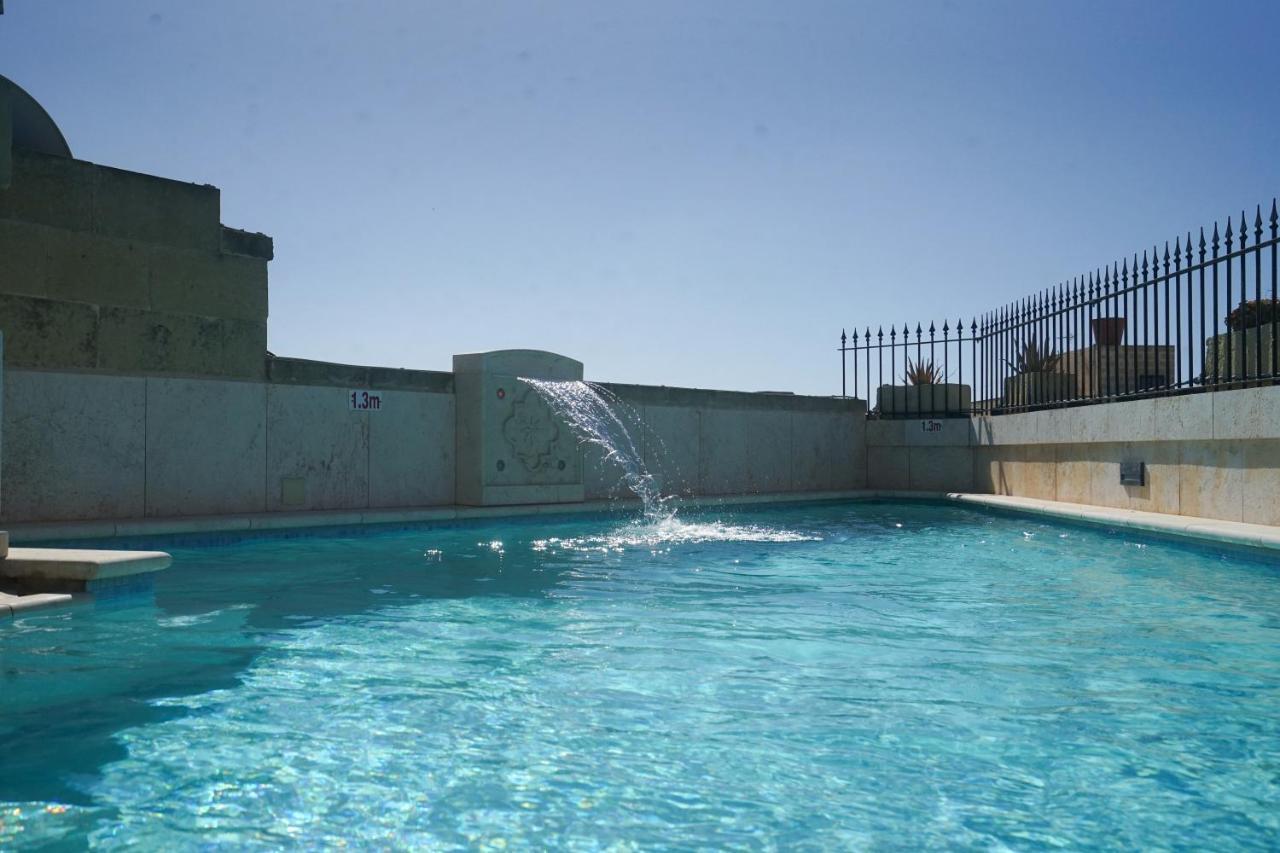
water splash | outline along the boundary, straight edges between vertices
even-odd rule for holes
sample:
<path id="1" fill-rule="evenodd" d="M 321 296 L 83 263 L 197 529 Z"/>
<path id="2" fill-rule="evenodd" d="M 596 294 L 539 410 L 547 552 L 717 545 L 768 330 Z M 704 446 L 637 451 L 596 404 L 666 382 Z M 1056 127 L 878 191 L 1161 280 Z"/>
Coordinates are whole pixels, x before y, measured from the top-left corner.
<path id="1" fill-rule="evenodd" d="M 631 406 L 604 387 L 581 381 L 550 381 L 520 377 L 521 381 L 531 386 L 583 441 L 601 448 L 605 459 L 615 462 L 623 472 L 622 479 L 643 504 L 643 516 L 615 530 L 596 536 L 538 540 L 533 543 L 534 550 L 619 552 L 629 548 L 659 549 L 673 545 L 712 542 L 786 542 L 817 541 L 820 537 L 752 525 L 746 526 L 716 521 L 685 521 L 677 519 L 672 496 L 662 494 L 637 444 L 642 435 L 649 438 L 660 452 L 665 449 L 661 440 L 646 429 L 640 417 Z"/>
<path id="2" fill-rule="evenodd" d="M 620 552 L 633 548 L 663 551 L 673 545 L 698 544 L 712 542 L 736 542 L 781 543 L 822 541 L 818 536 L 757 525 L 728 524 L 721 521 L 682 521 L 672 516 L 655 520 L 641 519 L 602 534 L 578 537 L 553 537 L 533 541 L 532 548 L 536 551 Z"/>
<path id="3" fill-rule="evenodd" d="M 614 462 L 621 468 L 625 484 L 642 502 L 646 520 L 671 519 L 675 513 L 665 505 L 669 498 L 662 495 L 637 446 L 637 441 L 644 427 L 634 409 L 605 388 L 582 381 L 549 381 L 520 377 L 521 381 L 529 385 L 563 418 L 582 441 L 593 444 L 602 449 L 605 459 Z"/>

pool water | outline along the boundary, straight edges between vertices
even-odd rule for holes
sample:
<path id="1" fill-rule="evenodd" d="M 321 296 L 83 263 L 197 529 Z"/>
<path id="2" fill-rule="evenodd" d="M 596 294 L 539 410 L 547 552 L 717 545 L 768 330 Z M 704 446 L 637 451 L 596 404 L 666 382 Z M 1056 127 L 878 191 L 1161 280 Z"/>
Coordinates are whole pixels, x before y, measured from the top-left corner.
<path id="1" fill-rule="evenodd" d="M 158 578 L 154 596 L 0 622 L 0 847 L 315 848 L 319 846 L 620 849 L 759 848 L 1144 848 L 1257 849 L 1280 845 L 1280 567 L 1273 563 L 1101 531 L 924 504 L 817 504 L 698 516 L 654 526 L 608 517 L 196 545 L 170 544 L 175 565 Z"/>

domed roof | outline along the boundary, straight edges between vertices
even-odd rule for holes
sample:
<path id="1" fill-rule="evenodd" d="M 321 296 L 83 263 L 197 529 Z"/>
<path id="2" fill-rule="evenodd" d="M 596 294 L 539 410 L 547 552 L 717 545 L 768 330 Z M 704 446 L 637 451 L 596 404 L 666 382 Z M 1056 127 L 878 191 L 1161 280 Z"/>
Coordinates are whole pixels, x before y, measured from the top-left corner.
<path id="1" fill-rule="evenodd" d="M 12 144 L 14 148 L 69 158 L 72 154 L 61 131 L 45 109 L 27 92 L 4 76 L 0 75 L 0 98 L 9 101 L 12 129 Z"/>

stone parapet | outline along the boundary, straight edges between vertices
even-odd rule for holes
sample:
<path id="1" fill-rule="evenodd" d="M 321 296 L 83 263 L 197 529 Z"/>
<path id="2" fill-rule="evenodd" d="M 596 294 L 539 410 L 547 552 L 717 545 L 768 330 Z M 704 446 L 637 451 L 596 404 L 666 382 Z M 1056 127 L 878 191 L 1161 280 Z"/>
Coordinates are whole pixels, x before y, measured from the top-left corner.
<path id="1" fill-rule="evenodd" d="M 153 177 L 58 156 L 14 150 L 12 185 L 0 191 L 0 326 L 9 334 L 10 367 L 123 373 L 199 375 L 253 379 L 263 378 L 267 319 L 267 262 L 273 254 L 270 237 L 224 228 L 219 222 L 219 194 L 216 188 Z"/>

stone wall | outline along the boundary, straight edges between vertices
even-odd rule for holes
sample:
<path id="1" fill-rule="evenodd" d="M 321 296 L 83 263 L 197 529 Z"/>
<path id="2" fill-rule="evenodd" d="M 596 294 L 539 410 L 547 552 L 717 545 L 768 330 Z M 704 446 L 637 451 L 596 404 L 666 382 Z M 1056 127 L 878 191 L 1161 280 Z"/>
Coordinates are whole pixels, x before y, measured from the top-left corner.
<path id="1" fill-rule="evenodd" d="M 1280 385 L 965 419 L 868 421 L 866 429 L 867 487 L 872 489 L 997 494 L 1280 526 Z M 1143 463 L 1145 475 L 1141 486 L 1120 483 L 1120 463 Z"/>
<path id="2" fill-rule="evenodd" d="M 381 405 L 377 411 L 352 411 L 348 401 L 350 390 L 368 388 L 368 368 L 352 368 L 346 376 L 329 365 L 301 362 L 275 367 L 288 380 L 269 382 L 7 370 L 4 385 L 2 518 L 7 522 L 114 519 L 451 504 L 454 497 L 454 400 L 449 376 L 408 371 L 377 391 Z M 321 373 L 335 374 L 343 384 L 307 384 Z"/>
<path id="3" fill-rule="evenodd" d="M 636 441 L 662 492 L 683 495 L 715 495 L 860 489 L 866 482 L 866 457 L 862 451 L 866 424 L 864 402 L 859 400 L 617 384 L 604 385 L 632 409 L 642 426 Z M 587 499 L 601 498 L 625 493 L 619 466 L 605 462 L 597 448 L 588 447 L 583 463 Z"/>
<path id="4" fill-rule="evenodd" d="M 6 369 L 3 386 L 1 521 L 9 523 L 231 515 L 266 512 L 439 506 L 457 503 L 455 383 L 451 373 L 359 367 L 293 359 L 268 359 L 265 381 Z M 860 488 L 864 482 L 862 444 L 866 409 L 860 401 L 615 385 L 611 387 L 644 417 L 644 454 L 667 490 L 693 496 Z M 617 474 L 590 452 L 586 457 L 588 499 L 621 494 Z M 352 410 L 348 395 L 366 389 L 379 397 L 377 410 Z"/>
<path id="5" fill-rule="evenodd" d="M 961 492 L 973 490 L 973 425 L 967 417 L 946 419 L 889 419 L 867 421 L 865 449 L 868 489 L 902 491 Z"/>
<path id="6" fill-rule="evenodd" d="M 267 264 L 274 251 L 269 237 L 224 228 L 219 221 L 219 191 L 214 187 L 173 181 L 67 158 L 14 150 L 11 186 L 0 190 L 0 328 L 5 332 L 9 367 L 97 372 L 263 378 L 267 319 Z"/>
<path id="7" fill-rule="evenodd" d="M 975 491 L 1280 526 L 1280 386 L 1272 386 L 974 419 L 974 483 Z M 1121 462 L 1144 462 L 1146 474 L 1144 485 L 1121 485 L 1119 471 Z"/>

